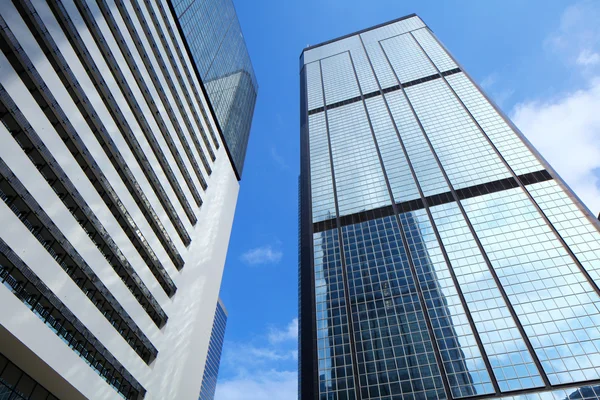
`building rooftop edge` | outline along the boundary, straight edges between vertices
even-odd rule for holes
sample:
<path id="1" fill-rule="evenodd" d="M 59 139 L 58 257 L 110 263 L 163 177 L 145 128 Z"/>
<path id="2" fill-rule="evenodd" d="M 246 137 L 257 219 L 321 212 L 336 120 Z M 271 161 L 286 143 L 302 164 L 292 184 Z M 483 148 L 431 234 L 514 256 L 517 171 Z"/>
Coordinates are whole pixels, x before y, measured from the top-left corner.
<path id="1" fill-rule="evenodd" d="M 322 42 L 318 44 L 305 47 L 301 52 L 300 56 L 301 58 L 304 52 L 310 50 L 332 43 L 346 38 L 366 32 L 375 29 L 410 18 L 419 16 L 415 12 L 407 15 L 367 28 L 350 33 L 339 37 Z"/>
<path id="2" fill-rule="evenodd" d="M 218 303 L 223 310 L 226 316 L 228 317 L 228 311 L 224 304 L 222 300 L 219 295 L 218 302 Z"/>

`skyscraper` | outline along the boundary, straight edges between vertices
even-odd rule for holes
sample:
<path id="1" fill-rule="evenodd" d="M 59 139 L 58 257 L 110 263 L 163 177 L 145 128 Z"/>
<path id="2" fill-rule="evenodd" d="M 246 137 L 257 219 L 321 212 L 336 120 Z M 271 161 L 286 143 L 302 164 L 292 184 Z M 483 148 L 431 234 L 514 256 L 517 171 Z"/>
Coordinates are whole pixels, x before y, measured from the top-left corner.
<path id="1" fill-rule="evenodd" d="M 203 375 L 199 400 L 213 400 L 215 395 L 220 362 L 224 339 L 227 319 L 227 311 L 220 298 L 217 305 L 212 328 L 206 364 Z"/>
<path id="2" fill-rule="evenodd" d="M 180 28 L 187 40 L 188 48 L 196 64 L 197 70 L 204 83 L 207 94 L 223 133 L 228 152 L 233 161 L 236 175 L 241 178 L 258 89 L 258 85 L 234 5 L 232 0 L 172 0 L 173 9 L 179 23 Z"/>
<path id="3" fill-rule="evenodd" d="M 200 391 L 239 186 L 237 168 L 210 96 L 196 65 L 171 4 L 166 0 L 56 0 L 42 1 L 16 0 L 2 2 L 0 13 L 0 222 L 0 398 L 21 399 L 142 399 L 197 399 Z M 247 56 L 222 50 L 229 58 L 218 63 L 223 68 L 249 62 Z M 243 132 L 235 154 L 243 154 L 248 132 Z M 217 28 L 217 20 L 194 33 L 199 36 Z M 249 123 L 251 112 L 243 117 Z"/>
<path id="4" fill-rule="evenodd" d="M 539 399 L 600 398 L 600 223 L 498 108 L 483 93 L 417 15 L 412 15 L 304 49 L 300 59 L 301 93 L 300 262 L 299 386 L 301 399 L 401 399 L 516 398 Z"/>

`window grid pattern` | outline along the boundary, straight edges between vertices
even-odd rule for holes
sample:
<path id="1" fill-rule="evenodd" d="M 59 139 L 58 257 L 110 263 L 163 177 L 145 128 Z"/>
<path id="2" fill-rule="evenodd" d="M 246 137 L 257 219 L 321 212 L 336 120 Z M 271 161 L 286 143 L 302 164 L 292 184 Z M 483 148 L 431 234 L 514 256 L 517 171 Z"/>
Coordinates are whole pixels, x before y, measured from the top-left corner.
<path id="1" fill-rule="evenodd" d="M 542 379 L 499 290 L 456 203 L 448 203 L 430 209 L 461 289 L 470 308 L 471 314 L 500 388 L 504 391 L 538 387 L 543 387 Z"/>
<path id="2" fill-rule="evenodd" d="M 600 385 L 596 385 L 594 386 L 585 386 L 578 388 L 571 388 L 535 393 L 531 393 L 520 395 L 501 397 L 499 398 L 503 400 L 568 400 L 572 399 L 585 400 L 596 400 L 600 399 Z"/>
<path id="3" fill-rule="evenodd" d="M 6 400 L 10 399 L 19 400 L 59 400 L 42 386 L 0 353 L 0 399 Z"/>
<path id="4" fill-rule="evenodd" d="M 411 398 L 446 399 L 439 369 L 436 361 L 432 342 L 418 296 L 416 284 L 409 267 L 408 260 L 395 217 L 391 216 L 343 227 L 344 247 L 353 319 L 362 399 L 378 399 L 391 400 L 393 396 L 402 395 Z"/>
<path id="5" fill-rule="evenodd" d="M 484 97 L 464 73 L 452 74 L 446 78 L 451 87 L 452 87 L 478 123 L 509 165 L 517 175 L 538 171 L 544 169 L 542 165 L 513 130 L 510 127 L 500 115 Z"/>
<path id="6" fill-rule="evenodd" d="M 450 191 L 447 183 L 433 154 L 430 149 L 419 125 L 414 115 L 411 110 L 404 94 L 400 92 L 393 92 L 384 95 L 387 101 L 399 132 L 422 190 L 425 196 L 448 192 Z"/>
<path id="7" fill-rule="evenodd" d="M 199 400 L 214 400 L 223 345 L 227 319 L 227 315 L 221 304 L 220 298 L 217 303 L 217 304 L 209 345 L 205 368 L 204 371 L 200 393 Z"/>
<path id="8" fill-rule="evenodd" d="M 441 71 L 451 70 L 458 67 L 457 65 L 431 34 L 428 28 L 423 28 L 411 32 L 415 39 L 427 54 L 436 67 Z"/>
<path id="9" fill-rule="evenodd" d="M 400 215 L 402 226 L 408 241 L 410 248 L 411 257 L 417 271 L 418 279 L 426 300 L 428 315 L 433 325 L 434 335 L 439 347 L 453 397 L 458 398 L 494 393 L 494 389 L 491 380 L 459 296 L 442 253 L 441 247 L 436 238 L 429 218 L 425 210 L 421 210 Z"/>
<path id="10" fill-rule="evenodd" d="M 563 384 L 600 378 L 600 303 L 600 299 L 521 188 L 517 188 L 465 200 L 464 205 L 476 231 L 537 353 L 551 384 Z"/>
<path id="11" fill-rule="evenodd" d="M 528 186 L 527 189 L 537 203 L 580 262 L 596 283 L 600 286 L 600 233 L 587 219 L 581 211 L 555 181 L 549 181 Z"/>
<path id="12" fill-rule="evenodd" d="M 592 278 L 600 282 L 600 233 L 551 176 L 511 126 L 458 67 L 454 60 L 416 16 L 352 36 L 305 52 L 302 61 L 330 63 L 322 78 L 331 108 L 325 111 L 328 117 L 350 301 L 357 366 L 362 399 L 428 398 L 413 382 L 401 382 L 408 354 L 398 351 L 407 342 L 394 324 L 412 323 L 427 336 L 425 318 L 429 318 L 453 398 L 493 395 L 506 399 L 600 399 L 600 386 L 575 386 L 589 380 L 600 380 L 600 299 L 539 212 L 514 179 L 511 169 L 521 180 Z M 411 250 L 403 246 L 392 210 L 386 201 L 369 128 L 370 120 L 394 200 L 408 212 L 399 216 Z M 413 311 L 421 314 L 414 318 L 398 318 L 394 293 L 418 300 L 418 289 L 424 293 L 427 315 L 416 301 Z M 438 204 L 430 208 L 442 241 L 438 240 L 424 205 L 409 201 L 420 198 L 407 165 L 410 161 L 423 192 Z M 438 366 L 432 351 L 430 364 L 438 369 L 439 392 L 430 392 L 430 398 L 445 398 Z M 337 238 L 335 231 L 325 231 L 334 221 L 334 215 L 312 227 Z M 417 270 L 417 284 L 408 267 L 408 256 Z M 482 344 L 494 377 L 487 368 L 476 335 Z M 405 157 L 394 129 L 394 122 L 410 160 Z M 467 211 L 467 219 L 454 199 L 458 196 Z M 374 71 L 384 96 L 370 80 Z M 316 101 L 312 116 L 324 113 Z M 344 60 L 349 53 L 355 69 Z M 510 397 L 508 392 L 519 390 L 524 393 Z M 501 392 L 495 394 L 493 380 L 497 382 Z M 335 394 L 321 399 L 347 398 Z M 361 37 L 365 46 L 356 46 Z M 401 82 L 410 82 L 402 91 Z M 462 304 L 459 289 L 468 307 Z M 452 265 L 447 265 L 443 249 Z M 561 390 L 548 390 L 562 384 Z M 357 80 L 365 99 L 358 92 Z"/>
<path id="13" fill-rule="evenodd" d="M 307 93 L 308 111 L 323 106 L 323 88 L 321 78 L 321 73 L 320 62 L 317 61 L 309 64 L 305 65 L 305 69 L 307 86 Z"/>
<path id="14" fill-rule="evenodd" d="M 363 104 L 359 102 L 327 111 L 331 142 L 339 210 L 340 216 L 350 214 L 359 211 L 371 209 L 391 204 L 390 198 L 372 136 Z"/>
<path id="15" fill-rule="evenodd" d="M 384 166 L 392 191 L 395 203 L 420 198 L 420 196 L 404 154 L 392 121 L 382 98 L 376 97 L 365 101 L 374 132 L 383 161 Z"/>
<path id="16" fill-rule="evenodd" d="M 511 177 L 510 173 L 463 108 L 444 81 L 438 79 L 406 88 L 406 92 L 444 169 L 453 185 L 457 189 L 472 186 L 486 182 Z"/>
<path id="17" fill-rule="evenodd" d="M 336 214 L 330 158 L 325 117 L 324 112 L 310 116 L 309 117 L 310 174 L 311 178 L 313 223 L 314 222 L 335 218 Z"/>
<path id="18" fill-rule="evenodd" d="M 215 0 L 211 1 L 196 0 L 186 3 L 172 4 L 196 66 L 198 73 L 204 84 L 211 104 L 214 110 L 226 144 L 232 156 L 238 175 L 242 173 L 258 89 L 258 85 L 252 64 L 234 5 L 232 0 Z M 159 8 L 164 20 L 165 12 L 160 0 Z M 207 123 L 204 107 L 199 107 Z M 215 146 L 219 147 L 216 137 L 212 135 Z M 195 93 L 196 101 L 200 97 Z M 233 75 L 238 78 L 232 81 Z M 170 23 L 164 23 L 168 27 Z M 208 125 L 212 134 L 212 128 Z"/>
<path id="19" fill-rule="evenodd" d="M 401 83 L 407 82 L 437 73 L 437 71 L 431 64 L 429 60 L 423 52 L 410 34 L 404 34 L 380 41 L 392 67 Z"/>
<path id="20" fill-rule="evenodd" d="M 365 42 L 365 44 L 375 42 L 395 36 L 401 35 L 426 26 L 424 24 L 418 16 L 415 16 L 410 18 L 390 24 L 383 26 L 379 28 L 367 31 L 360 34 Z"/>
<path id="21" fill-rule="evenodd" d="M 376 75 L 376 77 L 382 89 L 390 88 L 399 84 L 390 65 L 386 58 L 382 48 L 378 42 L 373 42 L 369 43 L 364 39 L 364 44 L 366 51 L 366 53 L 370 60 Z"/>
<path id="22" fill-rule="evenodd" d="M 322 72 L 326 104 L 331 104 L 358 96 L 360 96 L 360 91 L 356 81 L 352 65 L 349 52 L 346 52 L 321 60 Z"/>
<path id="23" fill-rule="evenodd" d="M 345 286 L 342 269 L 340 244 L 337 229 L 314 234 L 314 261 L 316 308 L 317 318 L 317 343 L 319 387 L 319 400 L 352 400 L 356 398 L 351 343 L 350 338 L 349 321 L 345 296 Z"/>
<path id="24" fill-rule="evenodd" d="M 378 91 L 378 87 L 377 82 L 374 76 L 370 66 L 369 61 L 362 46 L 350 50 L 350 55 L 353 62 L 356 73 L 360 86 L 362 93 L 365 94 L 373 92 Z"/>
<path id="25" fill-rule="evenodd" d="M 185 89 L 183 92 L 189 107 L 195 111 L 193 104 L 197 105 L 200 110 L 203 120 L 207 128 L 213 143 L 217 150 L 221 147 L 209 118 L 200 96 L 197 85 L 194 82 L 199 81 L 201 85 L 201 79 L 196 79 L 192 77 L 190 66 L 196 70 L 195 57 L 184 57 L 183 52 L 176 37 L 182 36 L 183 30 L 178 30 L 177 36 L 172 27 L 171 18 L 168 17 L 173 15 L 170 11 L 168 16 L 162 1 L 156 1 L 157 5 L 163 21 L 174 47 L 195 99 L 195 104 Z M 205 136 L 206 134 L 198 117 L 197 113 L 193 110 L 193 115 L 197 125 L 200 129 L 201 135 Z M 188 44 L 187 36 L 184 45 Z M 187 62 L 188 59 L 193 59 L 193 62 Z M 177 22 L 182 22 L 178 17 Z M 149 8 L 150 13 L 154 12 Z M 209 153 L 213 150 L 208 149 Z"/>

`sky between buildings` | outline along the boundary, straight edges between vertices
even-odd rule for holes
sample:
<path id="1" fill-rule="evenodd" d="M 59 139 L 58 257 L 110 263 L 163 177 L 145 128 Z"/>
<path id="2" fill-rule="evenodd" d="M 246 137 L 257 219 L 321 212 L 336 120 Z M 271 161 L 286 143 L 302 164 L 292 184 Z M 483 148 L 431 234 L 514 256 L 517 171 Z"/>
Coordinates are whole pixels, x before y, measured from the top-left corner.
<path id="1" fill-rule="evenodd" d="M 510 117 L 596 215 L 600 210 L 600 1 L 539 0 L 535 1 L 503 0 L 499 1 L 405 0 L 234 0 L 259 83 L 259 93 L 223 281 L 221 296 L 229 311 L 229 316 L 216 400 L 297 400 L 296 366 L 297 362 L 297 182 L 299 171 L 299 56 L 303 48 L 415 12 L 423 19 L 469 73 Z"/>

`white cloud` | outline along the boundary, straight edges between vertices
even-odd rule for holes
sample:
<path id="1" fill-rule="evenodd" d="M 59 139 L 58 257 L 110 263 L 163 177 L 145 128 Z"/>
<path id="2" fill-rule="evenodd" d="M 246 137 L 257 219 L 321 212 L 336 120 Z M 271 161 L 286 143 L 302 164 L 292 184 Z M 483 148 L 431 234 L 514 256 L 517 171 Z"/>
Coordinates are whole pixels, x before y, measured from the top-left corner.
<path id="1" fill-rule="evenodd" d="M 279 154 L 278 150 L 274 147 L 272 147 L 271 150 L 271 156 L 277 165 L 283 170 L 289 169 L 289 166 L 286 161 L 284 157 Z"/>
<path id="2" fill-rule="evenodd" d="M 564 63 L 572 65 L 575 64 L 579 66 L 587 68 L 593 65 L 600 64 L 600 54 L 592 49 L 600 47 L 600 24 L 597 23 L 600 19 L 600 8 L 597 2 L 584 0 L 571 5 L 567 7 L 561 16 L 561 21 L 556 31 L 548 37 L 545 43 L 547 49 L 559 56 Z"/>
<path id="3" fill-rule="evenodd" d="M 480 85 L 482 88 L 487 90 L 494 86 L 497 81 L 498 77 L 496 73 L 492 73 L 487 76 L 481 81 Z"/>
<path id="4" fill-rule="evenodd" d="M 297 400 L 297 371 L 284 371 L 270 370 L 249 373 L 230 380 L 226 380 L 218 384 L 215 396 L 216 400 Z"/>
<path id="5" fill-rule="evenodd" d="M 271 327 L 266 334 L 257 335 L 248 342 L 226 342 L 220 370 L 215 400 L 288 400 L 297 399 L 297 334 L 292 334 L 294 327 L 297 329 L 298 318 L 295 318 L 283 328 L 277 328 Z"/>
<path id="6" fill-rule="evenodd" d="M 592 80 L 587 88 L 567 93 L 550 101 L 533 101 L 516 104 L 512 114 L 512 119 L 534 145 L 563 178 L 567 183 L 592 211 L 597 214 L 600 209 L 600 142 L 600 77 Z"/>
<path id="7" fill-rule="evenodd" d="M 283 256 L 282 252 L 278 250 L 274 250 L 271 245 L 267 245 L 257 248 L 251 249 L 247 251 L 241 255 L 241 260 L 246 263 L 250 265 L 267 264 L 271 263 L 272 264 L 277 263 L 281 260 Z"/>
<path id="8" fill-rule="evenodd" d="M 288 325 L 285 329 L 279 329 L 271 328 L 268 337 L 270 343 L 274 344 L 282 342 L 289 340 L 298 340 L 298 318 L 294 318 Z"/>
<path id="9" fill-rule="evenodd" d="M 578 57 L 576 61 L 577 64 L 584 66 L 591 66 L 600 63 L 600 55 L 587 49 L 585 49 L 580 52 Z"/>

